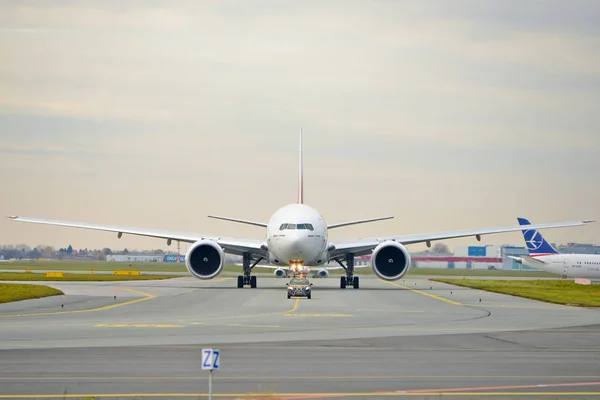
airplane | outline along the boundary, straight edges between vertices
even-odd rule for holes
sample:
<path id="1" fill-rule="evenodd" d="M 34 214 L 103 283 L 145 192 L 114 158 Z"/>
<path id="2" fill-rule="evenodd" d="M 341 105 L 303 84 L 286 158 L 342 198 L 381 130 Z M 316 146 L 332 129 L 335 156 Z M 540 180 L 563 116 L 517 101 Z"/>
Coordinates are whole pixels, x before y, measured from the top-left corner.
<path id="1" fill-rule="evenodd" d="M 552 245 L 548 243 L 537 229 L 531 227 L 529 221 L 525 218 L 518 218 L 518 221 L 521 226 L 530 226 L 522 232 L 528 251 L 529 256 L 508 256 L 522 265 L 560 275 L 564 277 L 583 278 L 591 279 L 600 278 L 600 255 L 596 254 L 566 254 L 558 252 Z"/>
<path id="2" fill-rule="evenodd" d="M 126 234 L 166 239 L 169 246 L 174 241 L 192 243 L 186 252 L 185 265 L 190 274 L 199 279 L 207 280 L 217 277 L 224 268 L 224 253 L 242 256 L 242 275 L 237 276 L 237 287 L 257 288 L 257 277 L 251 273 L 262 259 L 276 267 L 275 276 L 281 276 L 288 271 L 304 272 L 311 267 L 319 267 L 318 275 L 327 276 L 328 270 L 341 267 L 346 273 L 340 277 L 340 288 L 344 290 L 348 286 L 359 289 L 359 277 L 355 275 L 354 256 L 371 255 L 370 265 L 376 276 L 387 281 L 400 280 L 411 268 L 411 257 L 405 246 L 410 244 L 424 243 L 431 248 L 431 241 L 473 236 L 480 242 L 482 235 L 519 231 L 522 227 L 516 226 L 473 229 L 382 237 L 375 237 L 333 242 L 328 239 L 328 233 L 332 229 L 394 218 L 388 216 L 328 224 L 319 212 L 304 202 L 302 129 L 300 133 L 297 201 L 277 209 L 266 223 L 242 219 L 211 215 L 207 217 L 266 228 L 265 239 L 254 239 L 171 232 L 160 230 L 52 220 L 15 216 L 6 216 L 14 221 L 115 232 L 119 238 Z M 558 223 L 533 224 L 532 229 L 538 229 L 580 226 L 594 221 L 584 220 Z M 335 261 L 340 267 L 331 267 L 324 266 Z"/>

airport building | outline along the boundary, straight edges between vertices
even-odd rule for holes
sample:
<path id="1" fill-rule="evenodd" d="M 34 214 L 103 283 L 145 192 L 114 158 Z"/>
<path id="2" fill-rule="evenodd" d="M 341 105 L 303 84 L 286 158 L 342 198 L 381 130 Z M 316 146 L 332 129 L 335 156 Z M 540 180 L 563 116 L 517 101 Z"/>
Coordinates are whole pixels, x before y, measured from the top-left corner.
<path id="1" fill-rule="evenodd" d="M 555 248 L 562 253 L 573 254 L 600 254 L 600 245 L 589 244 L 571 243 L 566 244 Z"/>
<path id="2" fill-rule="evenodd" d="M 466 264 L 463 268 L 472 269 L 488 269 L 517 270 L 530 270 L 530 268 L 523 266 L 512 259 L 508 256 L 519 256 L 528 255 L 527 249 L 523 246 L 518 246 L 504 245 L 500 246 L 494 245 L 487 245 L 485 246 L 467 246 L 455 248 L 454 256 L 463 257 L 468 257 L 466 263 L 471 262 L 471 268 Z M 454 268 L 460 268 L 464 266 L 460 264 Z"/>
<path id="3" fill-rule="evenodd" d="M 502 246 L 490 245 L 485 246 L 472 246 L 456 247 L 453 254 L 415 253 L 411 254 L 412 268 L 439 268 L 462 269 L 514 270 L 531 270 L 531 269 L 516 262 L 508 256 L 519 256 L 528 254 L 527 249 L 523 246 L 512 246 L 506 245 Z M 364 265 L 370 262 L 370 255 L 355 258 L 356 265 Z"/>

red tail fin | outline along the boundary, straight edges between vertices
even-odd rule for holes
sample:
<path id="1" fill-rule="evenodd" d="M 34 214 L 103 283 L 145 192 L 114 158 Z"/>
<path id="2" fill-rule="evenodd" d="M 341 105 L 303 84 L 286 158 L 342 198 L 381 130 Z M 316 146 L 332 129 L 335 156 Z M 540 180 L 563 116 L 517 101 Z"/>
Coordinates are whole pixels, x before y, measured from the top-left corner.
<path id="1" fill-rule="evenodd" d="M 303 168 L 302 147 L 302 128 L 300 131 L 299 159 L 299 167 L 298 188 L 298 201 L 297 199 L 298 204 L 303 204 L 303 198 L 304 200 L 303 191 Z"/>

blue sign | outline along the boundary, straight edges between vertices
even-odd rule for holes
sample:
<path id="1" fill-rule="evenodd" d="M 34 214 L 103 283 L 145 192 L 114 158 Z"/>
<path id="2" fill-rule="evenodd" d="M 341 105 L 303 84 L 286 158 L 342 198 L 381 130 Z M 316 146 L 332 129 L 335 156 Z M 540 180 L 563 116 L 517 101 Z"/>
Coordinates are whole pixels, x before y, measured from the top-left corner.
<path id="1" fill-rule="evenodd" d="M 202 349 L 202 370 L 218 370 L 220 366 L 219 364 L 220 362 L 219 357 L 220 359 L 220 349 L 215 349 L 208 348 L 206 349 Z"/>
<path id="2" fill-rule="evenodd" d="M 183 255 L 174 255 L 170 254 L 164 256 L 164 262 L 185 262 L 185 256 Z"/>
<path id="3" fill-rule="evenodd" d="M 469 246 L 468 249 L 468 256 L 476 256 L 485 257 L 486 255 L 486 247 L 484 246 Z"/>

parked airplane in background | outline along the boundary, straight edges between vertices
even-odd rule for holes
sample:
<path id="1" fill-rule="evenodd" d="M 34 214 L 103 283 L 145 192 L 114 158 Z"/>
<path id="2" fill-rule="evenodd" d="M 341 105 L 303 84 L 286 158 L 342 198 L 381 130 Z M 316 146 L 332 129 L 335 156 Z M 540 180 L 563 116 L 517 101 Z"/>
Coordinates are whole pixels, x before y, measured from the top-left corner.
<path id="1" fill-rule="evenodd" d="M 341 227 L 392 218 L 388 217 L 373 218 L 332 224 L 327 224 L 318 211 L 304 203 L 303 188 L 302 131 L 300 137 L 298 190 L 297 203 L 286 205 L 276 211 L 267 223 L 213 216 L 209 217 L 266 228 L 266 237 L 262 239 L 249 239 L 171 232 L 141 228 L 100 225 L 87 223 L 59 221 L 15 216 L 7 217 L 17 221 L 116 232 L 119 239 L 124 234 L 138 235 L 166 239 L 169 246 L 173 240 L 192 244 L 186 253 L 185 262 L 188 272 L 200 279 L 212 279 L 222 272 L 224 264 L 224 253 L 242 256 L 242 275 L 238 276 L 237 286 L 241 288 L 246 285 L 256 288 L 258 282 L 252 272 L 262 259 L 277 267 L 274 275 L 281 276 L 286 270 L 308 272 L 309 267 L 320 267 L 318 274 L 325 277 L 329 268 L 323 265 L 334 260 L 345 270 L 345 275 L 340 278 L 340 288 L 350 285 L 359 288 L 359 278 L 354 275 L 354 256 L 371 255 L 371 267 L 379 278 L 390 281 L 401 279 L 408 271 L 411 265 L 411 258 L 405 245 L 424 242 L 430 247 L 431 241 L 472 236 L 480 240 L 482 235 L 519 231 L 520 226 L 476 229 L 382 237 L 365 238 L 348 241 L 332 242 L 328 240 L 328 230 Z M 579 226 L 591 221 L 575 221 L 571 222 L 538 224 L 530 228 L 535 229 Z"/>
<path id="2" fill-rule="evenodd" d="M 546 241 L 542 235 L 533 225 L 522 231 L 529 255 L 530 256 L 508 256 L 525 266 L 545 271 L 567 277 L 578 278 L 585 278 L 589 279 L 600 278 L 600 255 L 596 254 L 566 254 L 560 253 L 551 245 Z M 523 227 L 531 224 L 526 218 L 518 218 L 518 222 Z"/>

